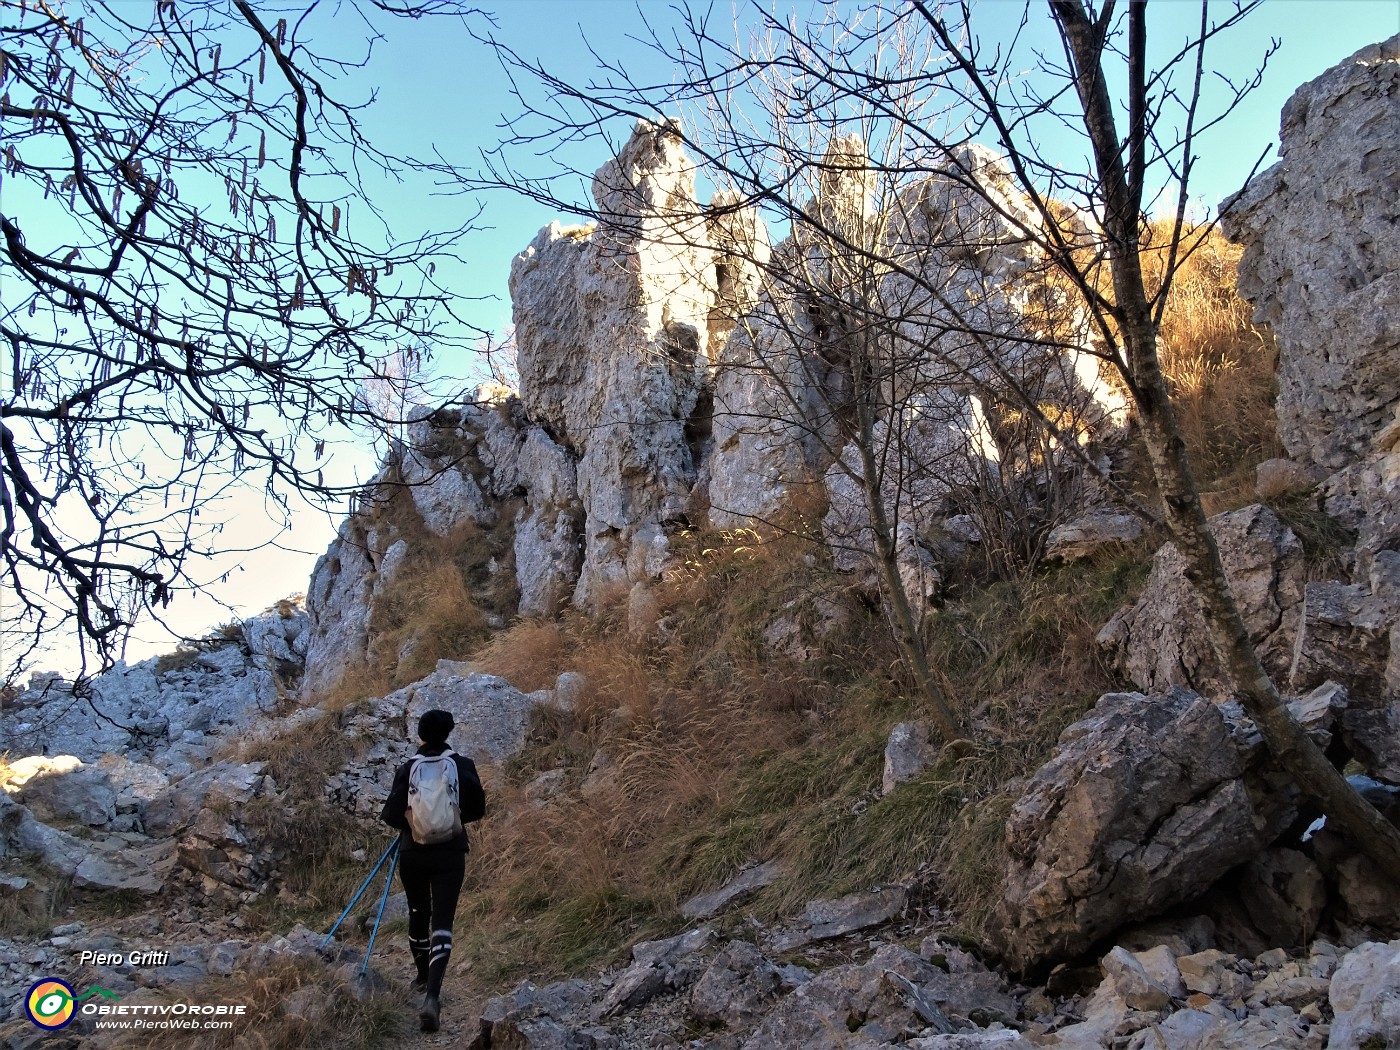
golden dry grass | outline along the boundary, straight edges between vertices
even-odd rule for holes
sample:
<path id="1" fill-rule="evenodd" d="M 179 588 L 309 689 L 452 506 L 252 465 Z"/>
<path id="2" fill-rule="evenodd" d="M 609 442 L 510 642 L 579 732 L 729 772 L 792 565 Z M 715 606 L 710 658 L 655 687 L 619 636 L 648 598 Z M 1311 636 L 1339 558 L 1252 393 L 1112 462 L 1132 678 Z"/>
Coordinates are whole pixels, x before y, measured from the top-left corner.
<path id="1" fill-rule="evenodd" d="M 205 1032 L 182 1029 L 146 1029 L 101 1040 L 101 1045 L 117 1048 L 180 1048 L 184 1050 L 367 1050 L 399 1045 L 415 1036 L 415 1019 L 406 1005 L 403 989 L 391 986 L 367 990 L 359 986 L 351 970 L 335 968 L 317 958 L 295 957 L 271 961 L 253 970 L 222 978 L 210 977 L 182 996 L 182 1000 L 208 1004 L 244 1004 L 248 1010 L 226 1030 Z M 163 993 L 155 993 L 155 1001 L 165 1001 Z"/>
<path id="2" fill-rule="evenodd" d="M 473 654 L 473 663 L 481 672 L 501 676 L 523 691 L 531 691 L 554 686 L 560 668 L 565 666 L 566 642 L 564 630 L 558 622 L 539 620 L 523 620 L 493 637 L 487 645 Z"/>
<path id="3" fill-rule="evenodd" d="M 1184 245 L 1189 253 L 1177 271 L 1168 298 L 1160 332 L 1159 355 L 1174 398 L 1182 434 L 1203 484 L 1227 484 L 1250 472 L 1263 459 L 1283 454 L 1277 438 L 1274 407 L 1277 350 L 1272 334 L 1253 325 L 1251 308 L 1238 295 L 1236 277 L 1241 248 L 1226 241 L 1217 230 L 1191 234 Z M 1149 250 L 1144 257 L 1151 283 L 1160 284 L 1165 248 Z M 1166 236 L 1159 226 L 1157 237 Z"/>
<path id="4" fill-rule="evenodd" d="M 496 639 L 476 663 L 498 674 L 528 667 L 531 684 L 549 684 L 561 670 L 584 670 L 591 684 L 576 710 L 537 712 L 526 752 L 508 764 L 492 798 L 492 817 L 477 830 L 463 908 L 464 950 L 472 960 L 472 992 L 486 995 L 526 975 L 536 980 L 593 969 L 638 938 L 672 932 L 682 900 L 723 883 L 747 863 L 781 857 L 788 876 L 744 907 L 765 921 L 793 911 L 809 900 L 895 879 L 913 880 L 964 915 L 966 930 L 975 934 L 1002 877 L 1001 827 L 1009 801 L 1002 786 L 1042 762 L 1063 727 L 1117 683 L 1102 664 L 1092 637 L 1107 615 L 1143 581 L 1146 552 L 1134 549 L 1097 563 L 1047 571 L 971 594 L 936 618 L 929 641 L 978 742 L 970 754 L 946 759 L 885 800 L 878 797 L 885 741 L 893 724 L 922 714 L 917 695 L 901 673 L 895 648 L 878 616 L 860 605 L 820 658 L 802 666 L 774 655 L 762 641 L 763 628 L 803 595 L 831 589 L 833 581 L 802 534 L 770 538 L 731 534 L 683 537 L 678 543 L 682 565 L 659 590 L 670 633 L 641 643 L 620 626 L 569 616 L 557 624 L 521 623 Z M 533 805 L 526 791 L 540 773 L 563 770 L 563 792 L 553 801 Z"/>

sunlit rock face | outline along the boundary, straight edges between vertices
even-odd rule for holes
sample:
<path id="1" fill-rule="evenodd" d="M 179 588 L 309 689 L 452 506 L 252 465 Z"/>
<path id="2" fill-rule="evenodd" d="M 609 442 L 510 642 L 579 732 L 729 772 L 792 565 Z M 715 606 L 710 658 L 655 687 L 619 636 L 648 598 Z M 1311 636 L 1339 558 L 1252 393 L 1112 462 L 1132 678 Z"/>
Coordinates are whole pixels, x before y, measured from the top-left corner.
<path id="1" fill-rule="evenodd" d="M 1052 278 L 1048 261 L 1031 239 L 1048 221 L 1017 188 L 1005 159 L 981 146 L 950 152 L 943 169 L 910 185 L 883 190 L 861 140 L 846 136 L 831 143 L 806 212 L 813 220 L 774 248 L 757 287 L 757 300 L 715 355 L 713 440 L 704 470 L 711 526 L 730 528 L 778 518 L 797 496 L 829 507 L 822 529 L 839 567 L 858 571 L 873 551 L 872 514 L 864 490 L 879 491 L 900 568 L 917 606 L 935 598 L 938 572 L 929 549 L 941 520 L 958 513 L 958 494 L 975 491 L 989 472 L 1055 471 L 1073 463 L 1068 444 L 1112 431 L 1125 419 L 1125 399 L 1102 376 L 1087 319 Z M 1065 439 L 1032 467 L 1020 465 L 1015 448 L 1002 449 L 997 423 L 1022 414 L 1027 403 L 1058 419 Z M 861 398 L 876 416 L 863 442 L 854 441 Z M 857 391 L 854 376 L 879 377 Z"/>
<path id="2" fill-rule="evenodd" d="M 641 123 L 619 155 L 597 171 L 592 191 L 604 221 L 596 227 L 547 226 L 513 263 L 511 276 L 521 400 L 528 417 L 576 461 L 577 494 L 582 518 L 582 557 L 572 602 L 587 609 L 605 597 L 616 596 L 660 573 L 656 537 L 683 523 L 697 465 L 686 427 L 700 404 L 706 378 L 715 275 L 704 214 L 694 200 L 694 168 L 668 127 Z M 546 515 L 531 522 L 532 533 L 548 544 L 562 529 Z M 653 537 L 647 551 L 634 550 L 640 529 Z M 558 566 L 566 560 L 552 557 L 543 560 Z"/>
<path id="3" fill-rule="evenodd" d="M 1223 207 L 1225 232 L 1246 249 L 1240 265 L 1239 290 L 1255 307 L 1256 319 L 1271 325 L 1279 344 L 1277 411 L 1280 437 L 1292 458 L 1336 471 L 1370 452 L 1373 438 L 1391 420 L 1400 392 L 1400 202 L 1393 175 L 1400 169 L 1400 36 L 1362 50 L 1296 91 L 1280 118 L 1281 159 Z"/>
<path id="4" fill-rule="evenodd" d="M 300 644 L 305 655 L 305 677 L 299 694 L 306 701 L 319 702 L 342 685 L 363 684 L 378 674 L 396 678 L 398 667 L 408 665 L 420 636 L 396 623 L 392 605 L 425 601 L 444 584 L 434 573 L 455 562 L 471 598 L 486 622 L 503 621 L 517 611 L 515 572 L 509 553 L 515 516 L 520 513 L 521 427 L 510 391 L 488 384 L 477 389 L 468 402 L 449 410 L 421 413 L 389 455 L 313 571 L 305 599 L 310 623 Z"/>

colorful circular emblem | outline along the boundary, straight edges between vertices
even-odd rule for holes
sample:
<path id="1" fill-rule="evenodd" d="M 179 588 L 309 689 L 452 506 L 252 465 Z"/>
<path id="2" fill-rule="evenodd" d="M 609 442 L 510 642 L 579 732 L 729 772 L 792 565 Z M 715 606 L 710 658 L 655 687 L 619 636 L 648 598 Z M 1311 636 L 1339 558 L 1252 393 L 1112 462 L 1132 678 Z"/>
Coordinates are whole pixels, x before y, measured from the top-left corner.
<path id="1" fill-rule="evenodd" d="M 64 981 L 54 978 L 46 978 L 32 985 L 26 1000 L 26 1011 L 29 1018 L 34 1024 L 42 1028 L 52 1030 L 63 1028 L 72 1021 L 75 1010 L 73 988 Z"/>

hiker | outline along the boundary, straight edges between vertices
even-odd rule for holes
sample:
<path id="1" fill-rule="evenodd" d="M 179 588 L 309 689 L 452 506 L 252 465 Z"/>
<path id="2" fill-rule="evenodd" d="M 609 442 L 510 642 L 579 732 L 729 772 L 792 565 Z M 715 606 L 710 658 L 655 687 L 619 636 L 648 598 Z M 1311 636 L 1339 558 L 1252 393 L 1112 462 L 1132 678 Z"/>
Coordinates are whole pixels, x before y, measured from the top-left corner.
<path id="1" fill-rule="evenodd" d="M 419 1014 L 422 1031 L 437 1031 L 439 1024 L 441 986 L 451 953 L 453 920 L 463 880 L 469 843 L 463 823 L 479 819 L 484 811 L 484 796 L 474 762 L 449 750 L 446 740 L 455 725 L 451 713 L 441 710 L 429 710 L 419 719 L 417 731 L 421 743 L 415 756 L 398 768 L 381 819 L 399 831 L 399 870 L 409 909 L 409 946 L 418 972 L 412 988 L 425 994 Z"/>

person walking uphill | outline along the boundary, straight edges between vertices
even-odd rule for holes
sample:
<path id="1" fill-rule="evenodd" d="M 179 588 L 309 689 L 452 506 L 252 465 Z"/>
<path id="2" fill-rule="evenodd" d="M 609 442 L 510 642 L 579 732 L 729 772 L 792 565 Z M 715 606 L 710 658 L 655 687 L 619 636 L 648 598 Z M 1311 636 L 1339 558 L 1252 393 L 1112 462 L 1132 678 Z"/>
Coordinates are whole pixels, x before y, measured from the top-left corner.
<path id="1" fill-rule="evenodd" d="M 423 1031 L 437 1031 L 439 1024 L 441 987 L 451 953 L 453 920 L 464 876 L 469 840 L 463 824 L 482 818 L 486 801 L 473 760 L 450 751 L 446 741 L 454 726 L 451 713 L 432 709 L 421 716 L 417 729 L 421 744 L 415 756 L 398 768 L 381 816 L 385 823 L 399 830 L 399 869 L 409 909 L 409 945 L 418 972 L 413 988 L 425 992 L 419 1015 Z"/>

